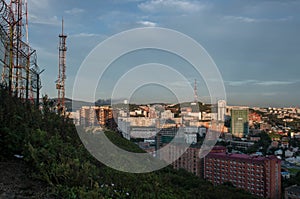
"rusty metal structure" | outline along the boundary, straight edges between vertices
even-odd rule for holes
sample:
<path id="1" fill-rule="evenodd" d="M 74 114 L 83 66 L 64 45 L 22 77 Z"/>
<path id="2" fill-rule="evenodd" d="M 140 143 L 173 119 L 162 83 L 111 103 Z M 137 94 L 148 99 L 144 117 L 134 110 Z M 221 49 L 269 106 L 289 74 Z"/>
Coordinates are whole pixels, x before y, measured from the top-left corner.
<path id="1" fill-rule="evenodd" d="M 62 113 L 66 112 L 65 111 L 65 89 L 66 71 L 66 50 L 67 52 L 66 41 L 67 35 L 64 34 L 64 22 L 62 18 L 62 32 L 63 33 L 59 34 L 59 62 L 58 67 L 59 69 L 58 74 L 58 78 L 56 82 L 56 89 L 58 90 L 57 107 L 58 111 Z"/>
<path id="2" fill-rule="evenodd" d="M 40 83 L 36 81 L 36 73 L 39 73 L 39 68 L 37 64 L 37 58 L 36 51 L 30 47 L 28 39 L 28 23 L 27 0 L 0 0 L 0 69 L 2 70 L 0 82 L 1 84 L 6 86 L 11 94 L 20 98 L 33 101 L 35 92 L 34 88 L 37 88 Z"/>

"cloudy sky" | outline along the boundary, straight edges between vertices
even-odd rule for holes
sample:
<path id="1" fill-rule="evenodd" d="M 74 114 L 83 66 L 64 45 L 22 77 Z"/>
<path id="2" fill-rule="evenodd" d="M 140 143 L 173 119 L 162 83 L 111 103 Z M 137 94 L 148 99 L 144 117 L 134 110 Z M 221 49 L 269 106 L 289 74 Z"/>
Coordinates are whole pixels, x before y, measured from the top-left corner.
<path id="1" fill-rule="evenodd" d="M 39 66 L 46 71 L 42 74 L 43 94 L 48 94 L 52 97 L 56 96 L 55 84 L 58 68 L 58 35 L 61 30 L 61 20 L 63 16 L 65 23 L 65 31 L 68 36 L 67 41 L 67 97 L 71 97 L 72 93 L 74 80 L 78 70 L 84 60 L 96 45 L 113 35 L 132 28 L 151 27 L 159 27 L 172 29 L 187 35 L 195 40 L 204 47 L 216 64 L 223 79 L 227 95 L 228 104 L 235 105 L 264 106 L 300 106 L 300 98 L 300 0 L 257 0 L 247 1 L 239 0 L 221 1 L 211 0 L 207 1 L 189 0 L 92 0 L 85 1 L 76 0 L 29 0 L 29 36 L 30 44 L 37 50 Z M 125 65 L 131 60 L 140 60 L 130 64 L 132 65 L 150 63 L 152 58 L 157 62 L 170 65 L 181 64 L 182 69 L 188 66 L 181 60 L 175 61 L 167 54 L 147 51 L 139 54 L 139 52 L 124 60 L 120 59 L 116 64 Z M 145 98 L 164 93 L 171 93 L 165 89 L 157 89 L 157 85 L 149 86 L 138 88 L 134 96 L 141 96 Z M 198 85 L 199 100 L 207 100 L 208 93 L 203 80 L 197 77 Z M 100 89 L 95 96 L 103 98 L 110 98 L 109 94 Z M 195 78 L 187 73 L 186 77 L 192 86 Z M 79 99 L 90 100 L 83 92 Z M 180 82 L 174 77 L 173 83 L 180 86 Z M 186 99 L 194 99 L 191 94 Z"/>

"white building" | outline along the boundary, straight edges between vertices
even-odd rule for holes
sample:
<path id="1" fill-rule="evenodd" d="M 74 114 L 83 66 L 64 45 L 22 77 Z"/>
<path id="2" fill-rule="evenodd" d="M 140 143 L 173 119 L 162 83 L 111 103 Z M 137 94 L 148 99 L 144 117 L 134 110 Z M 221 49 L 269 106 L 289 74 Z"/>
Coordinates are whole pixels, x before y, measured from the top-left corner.
<path id="1" fill-rule="evenodd" d="M 170 110 L 166 110 L 162 112 L 161 113 L 161 119 L 173 119 L 174 117 L 174 112 L 173 114 Z"/>
<path id="2" fill-rule="evenodd" d="M 188 113 L 188 116 L 190 116 L 198 120 L 199 120 L 203 119 L 200 117 L 202 117 L 201 112 L 192 112 Z"/>
<path id="3" fill-rule="evenodd" d="M 128 140 L 130 140 L 130 122 L 127 121 L 122 119 L 123 118 L 118 118 L 118 127 L 119 131 L 121 131 L 124 138 Z"/>
<path id="4" fill-rule="evenodd" d="M 218 108 L 218 119 L 219 121 L 223 121 L 223 122 L 225 121 L 226 109 L 226 101 L 224 100 L 218 100 L 217 106 Z"/>
<path id="5" fill-rule="evenodd" d="M 184 136 L 185 142 L 188 144 L 193 144 L 197 143 L 197 133 L 185 133 Z"/>

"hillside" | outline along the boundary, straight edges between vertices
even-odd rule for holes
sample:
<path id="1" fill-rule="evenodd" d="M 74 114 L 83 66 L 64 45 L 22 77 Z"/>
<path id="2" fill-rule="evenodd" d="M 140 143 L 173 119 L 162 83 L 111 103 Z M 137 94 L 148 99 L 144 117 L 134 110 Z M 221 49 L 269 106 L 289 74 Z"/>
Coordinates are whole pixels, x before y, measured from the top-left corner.
<path id="1" fill-rule="evenodd" d="M 9 96 L 5 88 L 0 88 L 0 167 L 1 171 L 0 176 L 0 198 L 254 198 L 241 190 L 236 189 L 229 185 L 214 187 L 209 183 L 183 170 L 178 171 L 168 167 L 155 172 L 140 174 L 135 174 L 120 172 L 105 166 L 93 158 L 86 150 L 82 144 L 78 136 L 75 128 L 70 119 L 61 117 L 50 111 L 49 106 L 49 102 L 47 98 L 43 98 L 43 112 L 36 109 L 30 104 L 25 103 L 16 98 Z M 106 132 L 107 137 L 112 140 L 115 144 L 129 151 L 143 152 L 136 145 L 124 139 L 118 134 L 114 132 Z M 17 154 L 24 157 L 18 160 L 13 156 Z"/>

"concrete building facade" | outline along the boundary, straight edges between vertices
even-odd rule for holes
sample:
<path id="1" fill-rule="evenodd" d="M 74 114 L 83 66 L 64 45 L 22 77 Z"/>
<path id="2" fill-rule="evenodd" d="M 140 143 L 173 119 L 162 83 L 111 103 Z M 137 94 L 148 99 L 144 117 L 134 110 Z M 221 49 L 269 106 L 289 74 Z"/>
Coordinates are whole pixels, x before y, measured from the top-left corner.
<path id="1" fill-rule="evenodd" d="M 218 112 L 217 116 L 218 120 L 219 121 L 225 122 L 223 121 L 225 121 L 226 109 L 226 101 L 224 100 L 218 100 L 217 104 Z"/>

